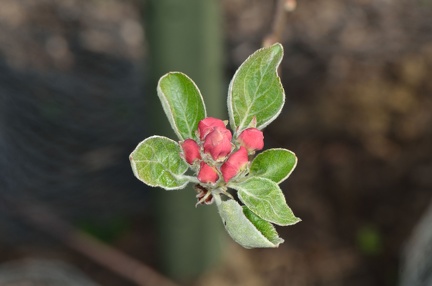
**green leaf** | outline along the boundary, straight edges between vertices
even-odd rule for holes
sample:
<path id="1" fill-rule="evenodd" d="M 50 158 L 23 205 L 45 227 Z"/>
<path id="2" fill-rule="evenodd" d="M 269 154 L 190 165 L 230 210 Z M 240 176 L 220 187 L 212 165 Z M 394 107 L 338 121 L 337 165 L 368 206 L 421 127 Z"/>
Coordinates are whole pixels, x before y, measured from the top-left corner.
<path id="1" fill-rule="evenodd" d="M 230 199 L 227 201 L 221 201 L 218 205 L 219 213 L 227 231 L 234 241 L 246 248 L 272 248 L 277 247 L 284 241 L 278 235 L 272 224 L 258 217 L 245 207 L 240 206 L 235 200 Z"/>
<path id="2" fill-rule="evenodd" d="M 246 59 L 236 72 L 230 84 L 228 94 L 228 108 L 230 123 L 233 130 L 239 132 L 246 128 L 251 121 L 256 117 L 258 129 L 262 129 L 274 120 L 280 113 L 284 104 L 285 96 L 283 88 L 279 77 L 277 74 L 277 69 L 283 57 L 283 48 L 281 44 L 277 43 L 269 47 L 260 49 Z"/>
<path id="3" fill-rule="evenodd" d="M 301 220 L 296 217 L 286 203 L 285 198 L 277 183 L 265 178 L 256 177 L 252 177 L 242 182 L 228 185 L 238 191 L 238 195 L 241 201 L 253 212 L 264 220 L 283 226 L 295 224 Z"/>
<path id="4" fill-rule="evenodd" d="M 248 218 L 257 229 L 270 241 L 276 246 L 283 242 L 284 240 L 280 238 L 274 226 L 270 223 L 269 222 L 262 219 L 253 213 L 250 209 L 245 206 L 242 206 L 244 215 Z"/>
<path id="5" fill-rule="evenodd" d="M 180 155 L 180 147 L 178 143 L 168 138 L 160 136 L 153 136 L 142 141 L 130 155 L 130 160 L 133 172 L 135 176 L 146 184 L 153 187 L 160 187 L 168 190 L 181 189 L 185 187 L 188 182 L 189 181 L 181 176 L 188 170 L 188 166 Z"/>
<path id="6" fill-rule="evenodd" d="M 201 94 L 197 86 L 189 77 L 182 73 L 178 72 L 171 72 L 161 77 L 158 84 L 157 91 L 159 97 L 166 115 L 173 129 L 180 140 L 184 140 L 188 138 L 195 138 L 195 134 L 199 121 L 206 117 L 206 112 L 204 102 Z"/>
<path id="7" fill-rule="evenodd" d="M 250 168 L 250 176 L 255 176 L 269 179 L 277 183 L 280 183 L 290 176 L 297 164 L 297 158 L 294 153 L 288 150 L 280 148 L 275 148 L 273 149 L 269 149 L 257 155 L 252 162 Z"/>

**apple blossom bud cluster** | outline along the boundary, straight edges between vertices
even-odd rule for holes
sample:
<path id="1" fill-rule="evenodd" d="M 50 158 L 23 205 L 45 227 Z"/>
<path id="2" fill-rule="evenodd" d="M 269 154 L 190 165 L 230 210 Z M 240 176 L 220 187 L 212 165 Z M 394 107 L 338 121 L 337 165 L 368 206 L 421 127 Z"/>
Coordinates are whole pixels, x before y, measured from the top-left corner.
<path id="1" fill-rule="evenodd" d="M 252 127 L 245 129 L 233 140 L 233 136 L 230 130 L 226 128 L 226 123 L 218 118 L 208 117 L 199 122 L 197 133 L 197 141 L 191 138 L 185 140 L 180 143 L 184 160 L 197 172 L 197 178 L 200 184 L 196 186 L 198 193 L 197 197 L 200 203 L 204 203 L 208 204 L 212 202 L 211 197 L 211 189 L 224 186 L 230 181 L 242 174 L 247 174 L 249 163 L 249 155 L 254 154 L 255 151 L 263 149 L 264 145 L 264 139 L 262 131 Z"/>
<path id="2" fill-rule="evenodd" d="M 282 44 L 276 43 L 270 46 L 260 49 L 248 57 L 235 73 L 229 84 L 227 102 L 227 115 L 230 123 L 227 129 L 228 121 L 207 116 L 207 108 L 200 90 L 190 77 L 180 72 L 170 72 L 161 77 L 157 86 L 157 93 L 165 113 L 178 141 L 159 135 L 149 137 L 139 143 L 129 157 L 133 173 L 138 179 L 151 187 L 157 187 L 167 190 L 180 190 L 192 183 L 196 192 L 197 205 L 209 205 L 214 203 L 228 233 L 234 240 L 245 248 L 277 247 L 284 241 L 278 235 L 273 225 L 285 226 L 294 224 L 300 221 L 288 206 L 279 184 L 290 176 L 297 164 L 297 157 L 292 151 L 282 148 L 271 148 L 255 156 L 256 151 L 264 149 L 264 138 L 262 130 L 277 118 L 282 111 L 285 101 L 285 94 L 278 71 L 283 55 Z"/>

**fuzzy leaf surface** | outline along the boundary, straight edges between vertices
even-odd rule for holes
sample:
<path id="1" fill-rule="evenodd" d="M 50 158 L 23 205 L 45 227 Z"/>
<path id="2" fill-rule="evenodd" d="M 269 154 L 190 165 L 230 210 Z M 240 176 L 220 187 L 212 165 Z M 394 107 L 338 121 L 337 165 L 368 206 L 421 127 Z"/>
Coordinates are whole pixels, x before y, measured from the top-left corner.
<path id="1" fill-rule="evenodd" d="M 269 179 L 257 177 L 251 177 L 246 180 L 229 186 L 238 191 L 238 195 L 241 201 L 253 212 L 262 219 L 281 226 L 292 225 L 300 221 L 300 219 L 296 217 L 286 203 L 285 198 L 277 183 L 274 182 Z"/>
<path id="2" fill-rule="evenodd" d="M 255 116 L 258 129 L 262 129 L 274 120 L 278 116 L 281 111 L 285 101 L 285 94 L 279 77 L 277 73 L 277 69 L 283 57 L 283 46 L 278 43 L 268 47 L 260 49 L 247 58 L 236 72 L 231 82 L 229 87 L 227 103 L 230 122 L 233 131 L 240 132 L 247 127 Z"/>
<path id="3" fill-rule="evenodd" d="M 195 138 L 195 131 L 200 120 L 206 117 L 206 112 L 204 102 L 201 94 L 197 86 L 189 77 L 182 73 L 178 72 L 171 72 L 161 77 L 158 84 L 157 91 L 159 97 L 166 115 L 173 129 L 180 140 L 184 140 L 188 138 Z"/>
<path id="4" fill-rule="evenodd" d="M 284 241 L 278 235 L 273 225 L 266 221 L 265 221 L 258 217 L 245 207 L 240 206 L 235 200 L 230 199 L 226 201 L 222 201 L 218 206 L 220 216 L 228 233 L 233 239 L 235 241 L 246 248 L 272 248 L 277 247 Z"/>
<path id="5" fill-rule="evenodd" d="M 272 180 L 273 182 L 280 183 L 289 177 L 289 176 L 295 168 L 297 164 L 297 158 L 294 153 L 288 150 L 280 148 L 275 148 L 273 149 L 269 149 L 257 155 L 252 162 L 250 168 L 250 175 L 253 176 L 265 178 Z"/>
<path id="6" fill-rule="evenodd" d="M 153 136 L 142 141 L 130 155 L 130 160 L 132 169 L 135 176 L 146 184 L 153 187 L 160 187 L 168 190 L 181 189 L 185 187 L 188 182 L 188 180 L 182 177 L 188 168 L 188 166 L 180 155 L 180 147 L 178 143 L 168 138 L 160 136 Z"/>

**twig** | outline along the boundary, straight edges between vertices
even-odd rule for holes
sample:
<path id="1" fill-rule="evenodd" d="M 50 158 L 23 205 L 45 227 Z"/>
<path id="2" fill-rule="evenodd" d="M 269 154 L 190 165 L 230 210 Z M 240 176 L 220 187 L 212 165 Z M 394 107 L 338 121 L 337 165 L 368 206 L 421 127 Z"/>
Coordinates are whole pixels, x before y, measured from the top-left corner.
<path id="1" fill-rule="evenodd" d="M 285 0 L 285 10 L 289 12 L 291 12 L 295 10 L 297 6 L 297 4 L 296 0 Z"/>
<path id="2" fill-rule="evenodd" d="M 71 248 L 91 259 L 97 263 L 111 270 L 126 279 L 141 286 L 151 285 L 170 286 L 175 286 L 176 284 L 158 273 L 154 270 L 135 259 L 110 246 L 105 244 L 89 235 L 78 231 L 72 226 L 58 217 L 48 209 L 40 205 L 19 203 L 13 203 L 8 200 L 7 205 L 12 206 L 8 209 L 14 209 L 13 213 L 43 231 L 58 239 Z"/>
<path id="3" fill-rule="evenodd" d="M 267 47 L 277 42 L 281 42 L 281 38 L 285 25 L 287 12 L 291 12 L 295 10 L 297 4 L 296 0 L 277 0 L 277 5 L 275 9 L 275 13 L 274 20 L 272 26 L 271 32 L 264 38 L 263 43 L 263 47 Z"/>

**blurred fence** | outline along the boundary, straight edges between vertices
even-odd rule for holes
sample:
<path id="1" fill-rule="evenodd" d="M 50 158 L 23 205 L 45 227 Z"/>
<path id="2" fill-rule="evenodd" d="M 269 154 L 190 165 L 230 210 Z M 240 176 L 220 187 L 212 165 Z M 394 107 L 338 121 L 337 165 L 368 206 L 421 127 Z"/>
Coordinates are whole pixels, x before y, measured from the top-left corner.
<path id="1" fill-rule="evenodd" d="M 17 72 L 0 65 L 0 88 L 2 112 L 1 143 L 2 196 L 7 196 L 14 199 L 35 199 L 48 204 L 61 213 L 71 215 L 110 215 L 121 210 L 128 212 L 144 208 L 143 195 L 137 189 L 129 169 L 128 154 L 133 147 L 143 136 L 144 124 L 139 113 L 143 95 L 140 93 L 136 70 L 132 66 L 121 62 L 110 64 L 92 59 L 105 74 L 93 73 L 88 70 L 78 76 L 54 73 Z"/>
<path id="2" fill-rule="evenodd" d="M 103 218 L 122 216 L 143 211 L 145 207 L 145 194 L 142 184 L 135 180 L 130 169 L 128 156 L 138 142 L 145 137 L 146 124 L 143 119 L 144 96 L 142 82 L 143 75 L 138 61 L 132 62 L 131 56 L 126 52 L 106 53 L 98 51 L 85 41 L 89 28 L 83 24 L 90 21 L 83 3 L 67 10 L 68 2 L 56 3 L 49 1 L 43 1 L 37 4 L 24 1 L 5 1 L 3 14 L 9 11 L 18 18 L 25 19 L 17 24 L 6 17 L 0 21 L 0 31 L 2 35 L 0 56 L 0 240 L 13 241 L 18 237 L 27 240 L 14 220 L 7 215 L 5 199 L 15 202 L 23 201 L 27 203 L 38 202 L 46 205 L 62 216 L 72 219 Z M 116 28 L 124 26 L 118 18 L 99 18 L 99 26 L 113 25 L 112 38 L 117 39 Z M 56 44 L 66 49 L 68 57 L 56 58 L 50 63 L 49 53 Z M 67 58 L 67 65 L 55 65 Z M 118 46 L 125 42 L 120 37 Z M 128 17 L 128 25 L 134 27 Z M 17 34 L 17 26 L 23 29 Z M 19 57 L 13 58 L 14 50 Z M 96 37 L 95 42 L 100 43 L 100 39 Z"/>

